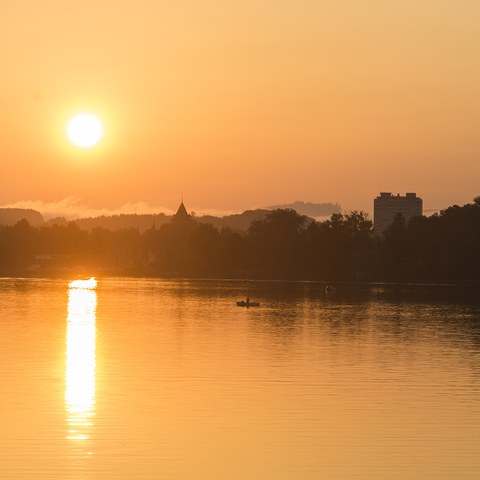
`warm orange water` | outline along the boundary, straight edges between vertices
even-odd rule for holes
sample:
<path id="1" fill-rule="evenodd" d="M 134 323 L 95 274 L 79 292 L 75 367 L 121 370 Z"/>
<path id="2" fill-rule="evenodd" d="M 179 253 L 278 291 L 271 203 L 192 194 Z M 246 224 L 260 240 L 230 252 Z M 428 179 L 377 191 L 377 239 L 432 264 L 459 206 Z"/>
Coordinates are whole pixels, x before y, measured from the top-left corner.
<path id="1" fill-rule="evenodd" d="M 95 290 L 69 289 L 67 281 L 0 279 L 0 479 L 63 479 L 274 480 L 331 479 L 480 479 L 480 306 L 452 287 L 338 286 L 334 297 L 326 297 L 320 285 L 309 283 L 227 282 L 100 279 Z M 237 308 L 234 302 L 248 295 L 262 306 L 249 309 Z"/>

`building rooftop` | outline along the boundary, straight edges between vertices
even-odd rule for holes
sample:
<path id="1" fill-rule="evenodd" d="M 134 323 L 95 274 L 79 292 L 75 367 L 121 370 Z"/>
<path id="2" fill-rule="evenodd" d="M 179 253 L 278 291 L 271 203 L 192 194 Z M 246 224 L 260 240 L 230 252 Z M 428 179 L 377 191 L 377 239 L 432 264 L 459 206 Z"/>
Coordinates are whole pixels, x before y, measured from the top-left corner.
<path id="1" fill-rule="evenodd" d="M 407 192 L 405 196 L 401 196 L 398 192 L 396 195 L 392 195 L 392 193 L 390 192 L 380 192 L 380 196 L 376 198 L 388 199 L 389 198 L 418 198 L 415 192 Z"/>

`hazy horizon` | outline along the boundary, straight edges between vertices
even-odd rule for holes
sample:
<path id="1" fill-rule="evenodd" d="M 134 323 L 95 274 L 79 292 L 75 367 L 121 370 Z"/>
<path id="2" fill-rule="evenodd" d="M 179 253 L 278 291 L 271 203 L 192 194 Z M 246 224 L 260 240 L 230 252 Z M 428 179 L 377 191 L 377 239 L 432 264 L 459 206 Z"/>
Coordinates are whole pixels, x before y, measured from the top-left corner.
<path id="1" fill-rule="evenodd" d="M 154 214 L 174 215 L 181 201 L 181 198 L 178 203 L 174 208 L 160 205 L 153 205 L 143 202 L 130 202 L 115 208 L 94 208 L 84 204 L 80 199 L 69 197 L 56 202 L 44 202 L 39 200 L 33 201 L 19 201 L 4 205 L 0 205 L 0 209 L 5 208 L 11 208 L 30 209 L 40 212 L 46 221 L 47 220 L 58 217 L 64 217 L 69 220 L 81 218 L 127 214 L 145 214 L 149 215 Z M 211 208 L 196 208 L 192 206 L 185 199 L 185 204 L 188 211 L 198 216 L 212 216 L 221 217 L 231 215 L 240 214 L 248 210 L 265 209 L 272 209 L 276 205 L 264 206 L 252 206 L 237 210 L 226 210 Z M 310 202 L 316 204 L 333 204 L 337 202 Z M 292 205 L 295 201 L 287 202 Z"/>

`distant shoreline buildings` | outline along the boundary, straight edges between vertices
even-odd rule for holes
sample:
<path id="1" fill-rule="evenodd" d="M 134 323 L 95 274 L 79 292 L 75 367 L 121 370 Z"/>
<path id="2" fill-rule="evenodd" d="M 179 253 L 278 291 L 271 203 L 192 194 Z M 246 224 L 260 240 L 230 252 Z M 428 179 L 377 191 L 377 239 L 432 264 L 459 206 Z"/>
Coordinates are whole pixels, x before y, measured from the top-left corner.
<path id="1" fill-rule="evenodd" d="M 423 213 L 423 202 L 421 198 L 417 197 L 416 193 L 406 193 L 405 197 L 398 194 L 393 196 L 391 192 L 381 192 L 379 196 L 374 199 L 374 227 L 375 233 L 380 235 L 391 225 L 398 214 L 402 215 L 406 221 L 415 216 L 421 216 Z"/>

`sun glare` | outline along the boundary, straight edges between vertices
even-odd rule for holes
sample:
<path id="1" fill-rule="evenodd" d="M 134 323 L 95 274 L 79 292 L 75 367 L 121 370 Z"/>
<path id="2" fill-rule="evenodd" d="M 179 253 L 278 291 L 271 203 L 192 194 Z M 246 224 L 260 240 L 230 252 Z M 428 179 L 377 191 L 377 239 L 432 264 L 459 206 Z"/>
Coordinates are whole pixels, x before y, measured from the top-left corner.
<path id="1" fill-rule="evenodd" d="M 69 284 L 69 288 L 72 289 L 95 289 L 97 285 L 97 281 L 96 281 L 95 277 L 91 277 L 88 279 L 80 279 L 72 281 Z"/>
<path id="2" fill-rule="evenodd" d="M 66 383 L 65 398 L 65 404 L 67 412 L 67 422 L 69 427 L 68 438 L 72 440 L 82 442 L 89 439 L 93 423 L 95 412 L 96 327 L 96 308 L 97 300 L 95 288 L 91 279 L 83 281 L 88 283 L 80 284 L 73 282 L 69 283 L 68 299 L 67 335 L 66 342 L 66 366 L 65 379 Z"/>
<path id="3" fill-rule="evenodd" d="M 78 113 L 69 120 L 67 127 L 67 134 L 70 141 L 76 146 L 80 148 L 89 148 L 95 146 L 100 141 L 103 136 L 104 130 L 103 124 L 98 117 L 90 113 Z"/>

